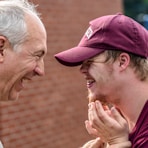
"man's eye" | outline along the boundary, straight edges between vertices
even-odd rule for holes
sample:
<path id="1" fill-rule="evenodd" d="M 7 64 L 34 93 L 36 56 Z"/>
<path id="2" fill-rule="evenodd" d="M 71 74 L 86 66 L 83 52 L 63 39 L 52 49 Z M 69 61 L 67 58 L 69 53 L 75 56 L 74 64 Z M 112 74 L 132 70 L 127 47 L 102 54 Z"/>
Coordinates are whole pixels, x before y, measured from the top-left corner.
<path id="1" fill-rule="evenodd" d="M 36 58 L 39 59 L 43 56 L 40 55 L 36 55 Z"/>
<path id="2" fill-rule="evenodd" d="M 44 51 L 40 51 L 42 52 L 36 52 L 34 55 L 38 61 L 40 59 L 44 56 Z"/>

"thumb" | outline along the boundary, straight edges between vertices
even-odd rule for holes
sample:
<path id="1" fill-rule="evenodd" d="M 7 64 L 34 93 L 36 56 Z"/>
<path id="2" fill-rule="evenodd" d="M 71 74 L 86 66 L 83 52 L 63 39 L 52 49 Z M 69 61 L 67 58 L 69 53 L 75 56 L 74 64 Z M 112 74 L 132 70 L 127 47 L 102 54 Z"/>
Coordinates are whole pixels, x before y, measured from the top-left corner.
<path id="1" fill-rule="evenodd" d="M 98 138 L 88 141 L 85 145 L 82 145 L 84 146 L 80 148 L 99 148 L 105 145 L 104 144 L 100 139 L 99 136 Z"/>

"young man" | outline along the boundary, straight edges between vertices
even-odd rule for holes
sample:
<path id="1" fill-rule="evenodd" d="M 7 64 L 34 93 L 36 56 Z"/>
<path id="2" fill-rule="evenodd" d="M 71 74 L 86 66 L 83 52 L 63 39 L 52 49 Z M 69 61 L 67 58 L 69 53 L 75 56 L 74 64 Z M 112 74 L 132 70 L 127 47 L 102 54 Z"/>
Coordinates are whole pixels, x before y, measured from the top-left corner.
<path id="1" fill-rule="evenodd" d="M 147 61 L 148 53 L 148 33 L 146 29 L 131 18 L 121 14 L 109 15 L 98 18 L 90 22 L 90 26 L 81 40 L 78 46 L 55 55 L 55 58 L 62 64 L 69 66 L 76 66 L 81 65 L 80 70 L 87 82 L 89 103 L 88 116 L 88 121 L 85 122 L 87 131 L 91 134 L 95 135 L 98 138 L 85 144 L 82 148 L 100 148 L 104 147 L 115 148 L 126 148 L 130 147 L 137 148 L 144 148 L 148 147 L 148 90 L 148 59 Z"/>

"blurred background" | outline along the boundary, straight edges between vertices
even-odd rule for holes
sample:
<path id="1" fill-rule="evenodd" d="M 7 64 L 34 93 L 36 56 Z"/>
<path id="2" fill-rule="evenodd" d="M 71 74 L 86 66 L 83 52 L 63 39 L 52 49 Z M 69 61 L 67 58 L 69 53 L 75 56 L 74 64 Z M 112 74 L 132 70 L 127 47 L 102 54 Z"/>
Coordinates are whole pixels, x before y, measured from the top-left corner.
<path id="1" fill-rule="evenodd" d="M 123 6 L 124 10 L 123 10 L 125 15 L 132 17 L 134 19 L 144 26 L 147 30 L 148 28 L 148 0 L 123 0 Z"/>
<path id="2" fill-rule="evenodd" d="M 79 67 L 74 67 L 74 68 L 62 66 L 54 59 L 53 55 L 59 52 L 75 46 L 78 44 L 81 38 L 88 27 L 88 22 L 93 19 L 102 15 L 113 14 L 120 12 L 133 18 L 147 28 L 148 28 L 148 0 L 106 0 L 34 0 L 29 0 L 38 6 L 37 9 L 41 14 L 42 20 L 47 30 L 48 38 L 48 53 L 45 59 L 45 69 L 46 75 L 41 78 L 37 78 L 33 81 L 28 83 L 25 90 L 21 94 L 19 100 L 12 102 L 0 102 L 0 138 L 5 148 L 78 148 L 83 145 L 87 141 L 93 138 L 86 133 L 84 122 L 87 118 L 87 103 L 88 105 L 86 83 L 79 71 Z"/>

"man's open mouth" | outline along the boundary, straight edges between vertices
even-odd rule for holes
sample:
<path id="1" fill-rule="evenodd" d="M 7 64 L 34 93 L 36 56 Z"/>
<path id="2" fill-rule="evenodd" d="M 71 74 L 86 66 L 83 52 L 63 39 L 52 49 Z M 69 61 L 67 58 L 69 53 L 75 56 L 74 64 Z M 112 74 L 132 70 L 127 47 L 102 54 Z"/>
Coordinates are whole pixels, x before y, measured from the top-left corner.
<path id="1" fill-rule="evenodd" d="M 95 82 L 95 80 L 91 79 L 87 79 L 87 88 L 91 88 Z"/>

